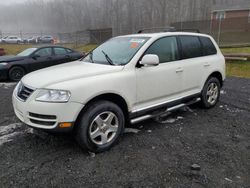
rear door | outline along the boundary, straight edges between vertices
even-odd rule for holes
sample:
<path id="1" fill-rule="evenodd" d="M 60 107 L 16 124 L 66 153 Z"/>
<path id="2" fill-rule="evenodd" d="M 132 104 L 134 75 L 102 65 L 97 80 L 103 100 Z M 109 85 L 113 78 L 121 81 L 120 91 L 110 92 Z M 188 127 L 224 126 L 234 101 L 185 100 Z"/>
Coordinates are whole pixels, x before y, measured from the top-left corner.
<path id="1" fill-rule="evenodd" d="M 71 60 L 71 56 L 69 52 L 64 48 L 60 47 L 56 47 L 52 48 L 54 49 L 54 60 L 53 64 L 56 65 L 64 63 L 72 61 Z"/>
<path id="2" fill-rule="evenodd" d="M 203 50 L 202 45 L 198 36 L 183 35 L 178 37 L 180 45 L 181 53 L 181 66 L 183 70 L 183 82 L 180 93 L 181 92 L 183 97 L 188 96 L 199 93 L 201 90 L 201 84 L 203 76 L 204 70 L 204 64 L 206 63 L 206 59 L 203 56 Z"/>

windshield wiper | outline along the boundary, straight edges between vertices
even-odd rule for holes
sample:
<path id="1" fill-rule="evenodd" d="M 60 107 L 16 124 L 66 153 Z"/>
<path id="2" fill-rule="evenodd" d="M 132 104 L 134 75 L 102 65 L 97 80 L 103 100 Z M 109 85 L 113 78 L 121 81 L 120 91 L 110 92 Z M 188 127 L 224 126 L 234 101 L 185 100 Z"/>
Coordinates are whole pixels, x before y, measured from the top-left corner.
<path id="1" fill-rule="evenodd" d="M 106 59 L 110 65 L 115 65 L 108 55 L 102 50 L 102 52 L 105 56 Z"/>

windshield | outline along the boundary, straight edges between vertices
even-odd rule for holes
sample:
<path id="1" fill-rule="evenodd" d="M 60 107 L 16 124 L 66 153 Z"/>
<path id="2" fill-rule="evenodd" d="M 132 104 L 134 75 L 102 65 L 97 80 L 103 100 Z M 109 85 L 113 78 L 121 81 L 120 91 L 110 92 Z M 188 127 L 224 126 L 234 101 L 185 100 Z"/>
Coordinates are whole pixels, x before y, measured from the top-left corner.
<path id="1" fill-rule="evenodd" d="M 104 43 L 95 49 L 86 56 L 83 60 L 84 62 L 88 62 L 104 64 L 119 65 L 124 65 L 128 63 L 143 45 L 147 42 L 149 38 L 147 37 L 116 37 L 118 38 L 113 38 Z"/>
<path id="2" fill-rule="evenodd" d="M 28 56 L 32 54 L 36 49 L 37 51 L 37 48 L 31 48 L 27 49 L 22 52 L 16 55 L 19 56 Z"/>

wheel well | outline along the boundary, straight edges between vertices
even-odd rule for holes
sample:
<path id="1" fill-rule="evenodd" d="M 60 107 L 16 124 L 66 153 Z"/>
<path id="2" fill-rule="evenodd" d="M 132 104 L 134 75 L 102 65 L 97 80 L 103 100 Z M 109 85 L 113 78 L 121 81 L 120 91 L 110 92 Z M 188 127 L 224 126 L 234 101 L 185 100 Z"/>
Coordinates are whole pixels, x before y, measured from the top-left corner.
<path id="1" fill-rule="evenodd" d="M 209 77 L 209 78 L 214 77 L 218 79 L 222 88 L 223 85 L 223 81 L 222 74 L 219 72 L 213 72 Z"/>
<path id="2" fill-rule="evenodd" d="M 26 72 L 27 72 L 26 68 L 20 65 L 14 65 L 10 67 L 8 71 L 9 73 L 10 71 L 10 70 L 16 67 L 20 67 L 21 68 Z"/>
<path id="3" fill-rule="evenodd" d="M 116 104 L 121 108 L 123 112 L 125 117 L 125 121 L 126 123 L 129 122 L 129 117 L 128 106 L 124 98 L 117 94 L 109 93 L 107 94 L 103 94 L 95 97 L 88 102 L 87 103 L 84 107 L 79 114 L 77 118 L 76 123 L 76 125 L 78 121 L 79 123 L 79 119 L 81 115 L 82 114 L 83 114 L 88 107 L 89 106 L 94 102 L 102 100 L 104 100 L 112 102 Z"/>
<path id="4" fill-rule="evenodd" d="M 8 71 L 8 78 L 11 70 L 12 69 L 16 67 L 19 67 L 23 69 L 25 71 L 25 75 L 27 72 L 26 68 L 20 65 L 14 65 L 10 67 Z"/>

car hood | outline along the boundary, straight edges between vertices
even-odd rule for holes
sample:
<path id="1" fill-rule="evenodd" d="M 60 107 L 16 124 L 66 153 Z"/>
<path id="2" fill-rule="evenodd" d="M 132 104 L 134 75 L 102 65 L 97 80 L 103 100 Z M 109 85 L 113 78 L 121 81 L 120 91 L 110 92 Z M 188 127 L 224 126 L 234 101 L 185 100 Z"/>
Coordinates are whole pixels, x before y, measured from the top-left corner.
<path id="1" fill-rule="evenodd" d="M 42 69 L 38 71 L 33 72 L 23 77 L 22 82 L 26 85 L 35 88 L 45 88 L 51 85 L 66 81 L 82 78 L 94 76 L 116 72 L 123 70 L 123 66 L 119 66 L 103 65 L 99 64 L 87 63 L 80 61 L 74 61 L 76 62 L 72 62 L 61 65 L 55 66 L 48 68 Z"/>
<path id="2" fill-rule="evenodd" d="M 0 59 L 0 63 L 3 62 L 8 62 L 6 63 L 10 62 L 19 61 L 25 59 L 25 57 L 21 56 L 7 55 L 9 56 L 1 56 Z"/>

